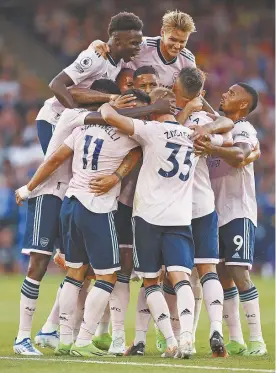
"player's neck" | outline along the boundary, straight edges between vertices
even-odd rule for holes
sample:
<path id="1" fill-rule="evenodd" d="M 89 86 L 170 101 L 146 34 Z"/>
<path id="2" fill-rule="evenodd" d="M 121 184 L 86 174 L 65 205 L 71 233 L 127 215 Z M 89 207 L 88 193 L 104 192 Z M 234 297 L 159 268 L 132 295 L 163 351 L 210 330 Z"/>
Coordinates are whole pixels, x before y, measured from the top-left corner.
<path id="1" fill-rule="evenodd" d="M 176 119 L 172 114 L 162 114 L 164 115 L 157 116 L 156 120 L 160 122 L 170 121 L 174 121 L 175 123 Z"/>
<path id="2" fill-rule="evenodd" d="M 111 41 L 107 41 L 109 42 L 107 43 L 110 49 L 109 56 L 111 56 L 112 60 L 117 64 L 121 59 L 121 56 L 117 55 L 119 54 L 115 52 L 114 49 L 114 48 Z"/>
<path id="3" fill-rule="evenodd" d="M 169 55 L 162 40 L 160 40 L 160 50 L 162 54 L 162 55 L 167 62 L 173 61 L 172 60 L 176 57 L 172 57 L 171 55 Z"/>
<path id="4" fill-rule="evenodd" d="M 229 113 L 225 113 L 225 116 L 230 119 L 234 122 L 239 120 L 242 119 L 246 118 L 247 115 L 248 114 L 242 111 L 237 111 L 239 112 Z"/>

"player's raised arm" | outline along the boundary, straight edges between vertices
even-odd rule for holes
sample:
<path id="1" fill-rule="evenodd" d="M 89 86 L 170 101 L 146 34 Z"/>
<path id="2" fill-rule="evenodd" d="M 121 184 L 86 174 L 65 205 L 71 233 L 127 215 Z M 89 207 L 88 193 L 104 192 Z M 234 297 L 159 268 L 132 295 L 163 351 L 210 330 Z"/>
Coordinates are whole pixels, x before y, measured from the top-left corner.
<path id="1" fill-rule="evenodd" d="M 16 200 L 17 204 L 21 205 L 21 202 L 29 197 L 30 193 L 39 185 L 43 182 L 67 159 L 73 154 L 73 150 L 69 147 L 63 143 L 47 160 L 45 160 L 37 170 L 34 176 L 33 176 L 28 184 L 20 188 L 15 192 L 16 196 Z"/>
<path id="2" fill-rule="evenodd" d="M 129 135 L 133 135 L 134 133 L 134 126 L 133 121 L 132 119 L 120 114 L 113 109 L 110 105 L 110 104 L 106 103 L 100 107 L 101 114 L 106 123 L 117 128 L 121 131 Z"/>
<path id="3" fill-rule="evenodd" d="M 62 105 L 67 108 L 76 108 L 77 104 L 74 100 L 70 92 L 71 91 L 66 88 L 73 85 L 74 85 L 74 83 L 70 77 L 63 71 L 62 71 L 50 82 L 49 87 L 53 93 Z"/>

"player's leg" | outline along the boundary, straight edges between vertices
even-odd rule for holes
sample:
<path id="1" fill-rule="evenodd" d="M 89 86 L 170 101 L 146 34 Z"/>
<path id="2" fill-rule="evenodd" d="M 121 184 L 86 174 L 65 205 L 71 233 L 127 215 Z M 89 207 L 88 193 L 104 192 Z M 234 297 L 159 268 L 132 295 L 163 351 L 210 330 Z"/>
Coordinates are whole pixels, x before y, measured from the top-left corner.
<path id="1" fill-rule="evenodd" d="M 173 286 L 166 275 L 163 281 L 163 293 L 169 308 L 170 314 L 171 323 L 174 334 L 179 344 L 180 340 L 180 337 L 181 329 L 178 312 L 177 303 L 177 299 L 175 291 Z"/>
<path id="2" fill-rule="evenodd" d="M 44 154 L 45 155 L 47 151 L 48 145 L 51 139 L 55 126 L 44 120 L 37 120 L 36 122 L 37 128 L 38 138 L 42 148 L 42 150 Z"/>
<path id="3" fill-rule="evenodd" d="M 229 237 L 227 254 L 225 258 L 225 265 L 229 267 L 229 270 L 238 289 L 242 307 L 246 316 L 250 334 L 249 339 L 248 348 L 246 354 L 249 356 L 261 356 L 267 353 L 266 346 L 264 342 L 262 334 L 260 312 L 258 291 L 252 282 L 250 277 L 249 270 L 252 266 L 253 261 L 255 238 L 255 228 L 250 219 L 245 218 L 241 219 L 236 219 L 227 224 Z"/>
<path id="4" fill-rule="evenodd" d="M 158 327 L 166 339 L 167 345 L 167 351 L 161 356 L 166 357 L 173 357 L 177 350 L 178 345 L 173 333 L 170 321 L 170 316 L 168 306 L 162 293 L 159 283 L 159 276 L 161 272 L 162 262 L 162 227 L 156 226 L 148 223 L 140 217 L 135 217 L 133 220 L 134 239 L 133 244 L 133 257 L 135 270 L 137 274 L 143 277 L 147 302 L 149 308 L 152 316 Z"/>
<path id="5" fill-rule="evenodd" d="M 180 342 L 178 352 L 176 356 L 182 358 L 189 358 L 192 354 L 192 337 L 194 314 L 195 301 L 190 282 L 190 276 L 194 261 L 194 244 L 193 242 L 191 226 L 187 226 L 185 227 L 167 227 L 163 237 L 162 250 L 164 260 L 168 273 L 168 277 L 174 288 L 177 299 L 177 307 L 181 330 L 180 335 Z"/>
<path id="6" fill-rule="evenodd" d="M 240 355 L 244 353 L 247 347 L 244 342 L 243 335 L 240 318 L 239 305 L 239 300 L 238 291 L 234 282 L 232 276 L 228 271 L 229 267 L 225 265 L 224 258 L 217 266 L 217 271 L 220 281 L 222 285 L 224 294 L 223 313 L 223 318 L 228 328 L 229 336 L 229 341 L 226 345 L 227 352 L 231 355 Z M 220 249 L 223 245 L 223 241 L 220 237 Z"/>
<path id="7" fill-rule="evenodd" d="M 190 277 L 190 281 L 195 300 L 194 320 L 193 325 L 193 353 L 196 353 L 195 343 L 196 339 L 196 332 L 200 315 L 202 305 L 202 301 L 203 297 L 202 287 L 196 266 L 194 266 Z"/>
<path id="8" fill-rule="evenodd" d="M 121 269 L 117 274 L 117 281 L 110 298 L 110 310 L 112 326 L 112 342 L 109 351 L 118 350 L 119 344 L 125 353 L 125 329 L 124 327 L 125 317 L 130 297 L 130 289 L 129 282 L 133 266 L 132 253 L 132 243 L 133 239 L 131 219 L 132 213 L 132 208 L 119 202 L 118 205 L 118 210 L 115 214 L 115 221 L 120 247 L 120 255 Z M 113 346 L 117 346 L 115 350 Z"/>
<path id="9" fill-rule="evenodd" d="M 99 350 L 95 351 L 96 347 L 92 343 L 92 338 L 95 334 L 97 326 L 103 315 L 107 306 L 116 281 L 116 273 L 120 268 L 119 248 L 114 221 L 114 217 L 113 213 L 97 214 L 87 210 L 81 203 L 78 202 L 78 227 L 82 234 L 84 239 L 86 251 L 96 276 L 96 281 L 89 293 L 86 299 L 83 319 L 77 339 L 71 350 L 71 355 L 78 356 L 89 356 L 97 354 L 103 355 L 105 353 Z M 122 354 L 121 350 L 115 353 Z"/>
<path id="10" fill-rule="evenodd" d="M 30 254 L 30 260 L 27 275 L 22 285 L 20 301 L 20 321 L 18 334 L 14 346 L 14 352 L 18 354 L 33 355 L 42 354 L 33 347 L 30 340 L 31 336 L 31 331 L 33 316 L 36 309 L 37 300 L 39 295 L 39 291 L 40 283 L 44 276 L 54 248 L 54 242 L 58 233 L 58 223 L 61 200 L 57 197 L 49 195 L 41 195 L 41 196 L 33 198 L 28 201 L 28 207 L 26 227 L 23 244 L 22 254 Z"/>
<path id="11" fill-rule="evenodd" d="M 75 313 L 74 323 L 73 338 L 75 341 L 76 339 L 80 329 L 81 324 L 83 319 L 85 302 L 89 291 L 89 289 L 91 282 L 90 278 L 87 277 L 87 272 L 84 280 L 83 285 L 79 293 L 77 305 Z"/>
<path id="12" fill-rule="evenodd" d="M 203 290 L 203 298 L 210 322 L 210 331 L 209 336 L 210 346 L 214 357 L 223 357 L 228 356 L 224 345 L 222 328 L 223 308 L 223 290 L 216 271 L 216 265 L 219 261 L 218 236 L 218 221 L 217 214 L 214 210 L 212 213 L 192 220 L 192 227 L 195 246 L 195 262 Z"/>

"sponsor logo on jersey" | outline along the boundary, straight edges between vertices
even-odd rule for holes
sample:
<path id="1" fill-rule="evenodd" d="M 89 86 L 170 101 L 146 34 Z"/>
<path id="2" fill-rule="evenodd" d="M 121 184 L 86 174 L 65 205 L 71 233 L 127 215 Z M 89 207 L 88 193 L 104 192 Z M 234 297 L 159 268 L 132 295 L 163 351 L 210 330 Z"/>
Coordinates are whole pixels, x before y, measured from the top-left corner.
<path id="1" fill-rule="evenodd" d="M 80 66 L 84 69 L 85 69 L 89 68 L 92 64 L 92 59 L 89 57 L 86 57 L 82 58 L 80 62 Z"/>

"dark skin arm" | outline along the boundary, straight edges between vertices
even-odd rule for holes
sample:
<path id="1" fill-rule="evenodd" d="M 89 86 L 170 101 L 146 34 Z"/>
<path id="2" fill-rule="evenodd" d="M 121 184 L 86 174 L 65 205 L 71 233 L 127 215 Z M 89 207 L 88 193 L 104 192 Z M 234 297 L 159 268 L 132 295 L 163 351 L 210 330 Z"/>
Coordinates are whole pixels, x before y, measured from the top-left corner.
<path id="1" fill-rule="evenodd" d="M 67 108 L 75 108 L 78 106 L 76 102 L 74 100 L 70 92 L 71 91 L 66 88 L 74 85 L 74 83 L 70 77 L 63 71 L 62 71 L 50 82 L 49 87 L 55 96 L 62 105 Z"/>
<path id="2" fill-rule="evenodd" d="M 70 88 L 70 93 L 73 98 L 73 99 L 79 106 L 97 103 L 105 103 L 110 101 L 111 100 L 115 100 L 118 96 L 119 95 L 108 94 L 89 89 L 73 87 L 74 88 Z"/>
<path id="3" fill-rule="evenodd" d="M 239 167 L 240 164 L 245 161 L 245 160 L 251 152 L 251 145 L 244 143 L 237 143 L 231 147 L 221 147 L 212 145 L 210 141 L 205 141 L 197 140 L 194 144 L 195 150 L 197 154 L 204 155 L 214 156 L 219 157 L 223 159 L 230 165 L 234 167 Z"/>

